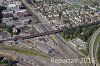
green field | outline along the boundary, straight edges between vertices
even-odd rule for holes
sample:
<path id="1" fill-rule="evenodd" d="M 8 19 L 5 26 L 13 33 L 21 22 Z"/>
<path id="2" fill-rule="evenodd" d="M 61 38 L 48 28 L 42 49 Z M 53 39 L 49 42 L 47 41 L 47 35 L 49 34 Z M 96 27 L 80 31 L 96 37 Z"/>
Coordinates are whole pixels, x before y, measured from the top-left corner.
<path id="1" fill-rule="evenodd" d="M 6 50 L 10 50 L 13 51 L 26 55 L 30 55 L 37 56 L 41 56 L 41 57 L 46 59 L 50 57 L 47 57 L 49 56 L 43 55 L 40 53 L 36 51 L 32 50 L 30 50 L 22 48 L 10 47 L 8 47 L 4 46 L 6 47 L 2 49 Z"/>

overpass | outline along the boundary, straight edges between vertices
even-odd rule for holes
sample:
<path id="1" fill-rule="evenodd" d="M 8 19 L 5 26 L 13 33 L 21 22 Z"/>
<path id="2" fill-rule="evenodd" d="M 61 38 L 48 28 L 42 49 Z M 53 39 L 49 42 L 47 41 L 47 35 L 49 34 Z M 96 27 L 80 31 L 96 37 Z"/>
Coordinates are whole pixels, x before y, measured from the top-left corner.
<path id="1" fill-rule="evenodd" d="M 0 40 L 0 43 L 3 43 L 5 41 L 18 40 L 22 39 L 20 40 L 28 39 L 36 37 L 48 35 L 58 33 L 63 31 L 65 29 L 62 29 L 58 30 L 54 30 L 41 33 L 33 34 L 29 36 L 17 36 L 13 38 L 11 38 Z"/>
<path id="2" fill-rule="evenodd" d="M 67 28 L 69 27 L 65 27 L 61 29 L 57 30 L 46 31 L 46 32 L 34 34 L 29 36 L 19 36 L 12 38 L 1 40 L 0 39 L 0 43 L 3 43 L 4 41 L 8 41 L 21 39 L 24 40 L 24 39 L 28 39 L 36 37 L 48 35 L 57 33 L 62 32 L 67 29 L 72 29 L 78 27 L 83 26 L 85 25 L 82 25 L 74 27 Z M 100 21 L 98 21 L 94 23 L 86 24 L 89 25 L 100 24 Z"/>

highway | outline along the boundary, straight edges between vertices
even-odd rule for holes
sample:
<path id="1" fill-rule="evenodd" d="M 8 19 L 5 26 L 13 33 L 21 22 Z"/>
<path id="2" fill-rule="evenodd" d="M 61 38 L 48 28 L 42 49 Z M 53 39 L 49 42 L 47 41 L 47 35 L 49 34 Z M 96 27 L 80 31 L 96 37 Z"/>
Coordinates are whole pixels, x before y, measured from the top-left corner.
<path id="1" fill-rule="evenodd" d="M 90 41 L 89 46 L 89 54 L 91 62 L 90 66 L 91 64 L 91 66 L 95 66 L 95 61 L 94 56 L 93 49 L 95 42 L 96 38 L 100 33 L 100 28 L 97 29 L 97 30 L 93 35 Z M 94 59 L 94 60 L 93 61 L 93 59 Z"/>
<path id="2" fill-rule="evenodd" d="M 98 41 L 95 52 L 95 58 L 96 66 L 100 66 L 98 59 L 98 56 L 97 55 L 100 43 L 100 40 L 98 40 Z"/>

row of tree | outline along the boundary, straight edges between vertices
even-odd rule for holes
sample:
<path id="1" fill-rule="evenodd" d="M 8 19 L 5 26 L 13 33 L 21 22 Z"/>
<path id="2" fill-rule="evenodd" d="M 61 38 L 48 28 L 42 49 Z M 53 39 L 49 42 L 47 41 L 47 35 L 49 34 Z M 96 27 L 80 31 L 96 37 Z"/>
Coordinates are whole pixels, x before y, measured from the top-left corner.
<path id="1" fill-rule="evenodd" d="M 1 19 L 3 18 L 2 11 L 6 9 L 6 7 L 2 6 L 0 6 L 0 22 L 2 22 Z"/>
<path id="2" fill-rule="evenodd" d="M 16 63 L 18 63 L 18 61 L 14 61 L 5 59 L 1 60 L 0 58 L 0 64 L 4 65 L 5 66 L 16 66 Z"/>
<path id="3" fill-rule="evenodd" d="M 96 25 L 89 25 L 91 26 L 87 25 L 86 25 L 74 28 L 70 29 L 64 29 L 66 30 L 60 33 L 65 39 L 73 39 L 77 37 L 82 39 L 84 41 L 88 41 L 91 36 L 94 32 L 100 25 L 98 24 L 94 24 Z"/>

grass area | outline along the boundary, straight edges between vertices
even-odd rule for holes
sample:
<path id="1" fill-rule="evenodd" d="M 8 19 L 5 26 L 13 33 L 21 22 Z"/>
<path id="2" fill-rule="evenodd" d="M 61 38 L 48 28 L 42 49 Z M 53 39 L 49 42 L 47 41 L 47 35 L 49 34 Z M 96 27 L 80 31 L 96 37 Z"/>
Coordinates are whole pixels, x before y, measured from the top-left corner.
<path id="1" fill-rule="evenodd" d="M 74 3 L 76 4 L 71 5 L 76 8 L 80 8 L 82 6 L 78 3 Z"/>
<path id="2" fill-rule="evenodd" d="M 96 44 L 94 47 L 94 52 L 95 52 L 97 44 L 98 44 L 98 41 L 100 41 L 100 33 L 96 39 L 95 45 Z M 97 55 L 99 63 L 100 63 L 100 44 L 99 42 L 99 47 L 97 53 Z"/>
<path id="3" fill-rule="evenodd" d="M 62 63 L 59 64 L 62 66 L 64 66 L 64 64 Z"/>
<path id="4" fill-rule="evenodd" d="M 6 29 L 4 29 L 0 28 L 0 32 L 6 31 Z"/>
<path id="5" fill-rule="evenodd" d="M 88 48 L 86 43 L 85 47 L 80 50 L 85 56 L 88 56 L 88 51 L 89 53 Z"/>
<path id="6" fill-rule="evenodd" d="M 40 54 L 36 52 L 31 52 L 31 51 L 23 49 L 17 49 L 14 51 L 24 54 L 30 54 L 36 56 Z"/>
<path id="7" fill-rule="evenodd" d="M 100 65 L 100 45 L 99 43 L 99 48 L 97 54 L 98 60 Z"/>
<path id="8" fill-rule="evenodd" d="M 37 52 L 28 50 L 22 49 L 16 49 L 15 51 L 19 53 L 25 54 L 29 54 L 35 56 L 40 56 L 44 58 L 48 58 L 48 57 Z"/>
<path id="9" fill-rule="evenodd" d="M 40 56 L 46 59 L 50 57 L 47 57 L 49 56 L 43 55 L 40 53 L 33 50 L 34 51 L 31 50 L 19 48 L 19 49 L 15 47 L 11 48 L 12 47 L 6 47 L 3 49 L 7 50 L 11 50 L 12 52 L 12 50 L 19 53 L 27 55 Z"/>
<path id="10" fill-rule="evenodd" d="M 94 53 L 95 52 L 98 42 L 99 39 L 100 41 L 100 34 L 99 34 L 96 39 L 94 47 L 93 51 L 94 49 Z"/>
<path id="11" fill-rule="evenodd" d="M 97 8 L 97 10 L 100 10 L 100 8 Z"/>

